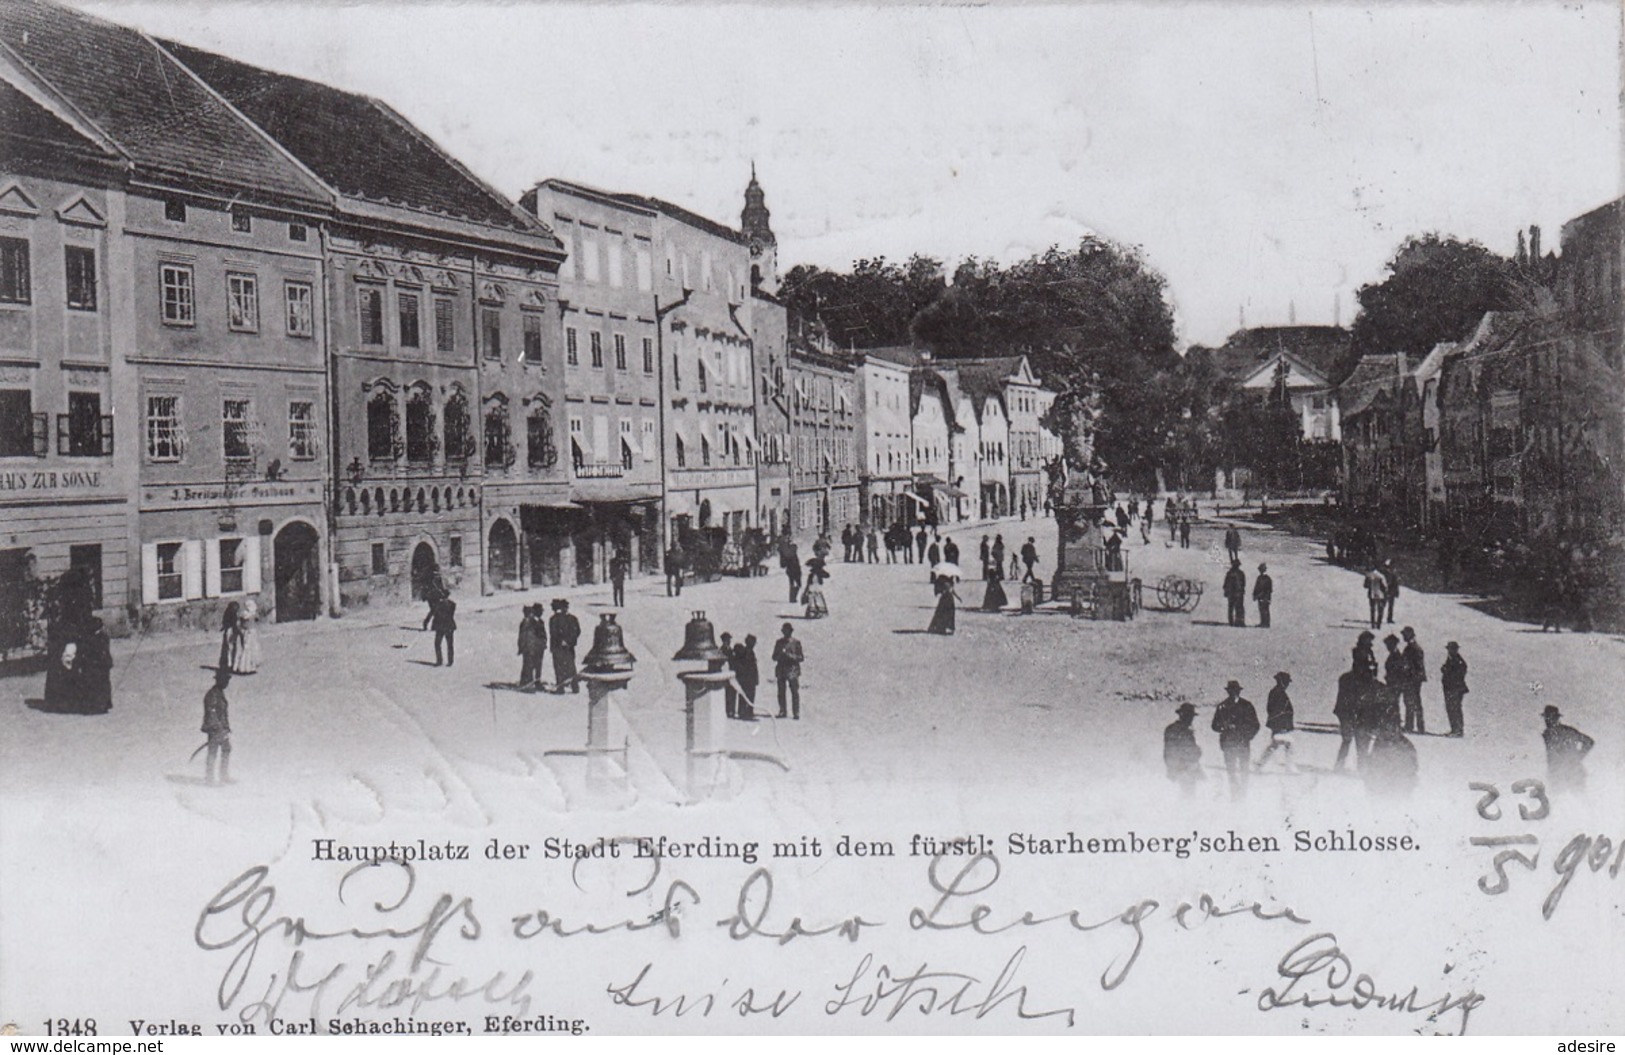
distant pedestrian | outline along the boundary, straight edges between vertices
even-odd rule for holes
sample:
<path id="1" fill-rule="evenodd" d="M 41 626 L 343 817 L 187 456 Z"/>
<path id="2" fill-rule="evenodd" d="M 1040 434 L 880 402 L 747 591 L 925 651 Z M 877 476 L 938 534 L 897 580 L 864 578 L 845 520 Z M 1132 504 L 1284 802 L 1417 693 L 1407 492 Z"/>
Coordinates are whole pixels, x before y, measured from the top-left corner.
<path id="1" fill-rule="evenodd" d="M 1584 790 L 1586 782 L 1584 759 L 1594 746 L 1594 739 L 1570 726 L 1560 722 L 1561 713 L 1556 706 L 1547 705 L 1542 712 L 1546 727 L 1543 732 L 1548 762 L 1548 783 L 1553 790 Z"/>
<path id="2" fill-rule="evenodd" d="M 996 534 L 990 553 L 991 562 L 1002 574 L 1005 566 L 1006 547 L 1001 534 Z"/>
<path id="3" fill-rule="evenodd" d="M 1372 630 L 1381 628 L 1387 600 L 1387 580 L 1380 568 L 1374 566 L 1364 576 L 1364 590 L 1368 599 L 1369 615 L 1369 624 Z"/>
<path id="4" fill-rule="evenodd" d="M 1377 678 L 1379 666 L 1374 654 L 1374 634 L 1369 631 L 1362 631 L 1358 636 L 1356 644 L 1352 651 L 1352 668 L 1373 681 Z"/>
<path id="5" fill-rule="evenodd" d="M 1227 601 L 1228 613 L 1228 624 L 1233 627 L 1245 627 L 1246 576 L 1241 568 L 1239 560 L 1233 559 L 1223 581 L 1222 592 Z"/>
<path id="6" fill-rule="evenodd" d="M 988 579 L 989 564 L 991 557 L 991 548 L 989 536 L 984 535 L 981 540 L 979 550 L 980 559 L 983 572 L 983 578 Z"/>
<path id="7" fill-rule="evenodd" d="M 941 546 L 937 541 L 933 540 L 928 545 L 927 554 L 928 578 L 933 584 L 938 580 L 934 569 L 943 560 Z"/>
<path id="8" fill-rule="evenodd" d="M 829 577 L 825 558 L 816 554 L 807 561 L 807 581 L 802 596 L 804 606 L 804 615 L 809 618 L 819 618 L 828 614 L 827 602 L 822 587 Z"/>
<path id="9" fill-rule="evenodd" d="M 917 530 L 914 540 L 918 555 L 918 560 L 923 562 L 926 558 L 927 540 L 927 535 L 923 526 Z"/>
<path id="10" fill-rule="evenodd" d="M 1008 598 L 1002 585 L 1003 571 L 996 560 L 992 559 L 991 555 L 984 569 L 985 590 L 981 606 L 982 611 L 995 613 L 1001 611 L 1008 603 Z"/>
<path id="11" fill-rule="evenodd" d="M 521 671 L 519 679 L 519 688 L 532 692 L 539 684 L 542 677 L 544 657 L 547 651 L 547 633 L 542 607 L 538 605 L 526 605 L 523 610 L 523 617 L 519 626 L 517 640 L 517 652 L 521 657 Z"/>
<path id="12" fill-rule="evenodd" d="M 553 614 L 549 620 L 548 635 L 555 681 L 554 692 L 562 694 L 567 689 L 574 693 L 580 693 L 580 685 L 576 670 L 576 649 L 581 633 L 579 621 L 569 610 L 569 602 L 563 599 L 555 599 L 552 603 Z"/>
<path id="13" fill-rule="evenodd" d="M 1221 752 L 1224 758 L 1232 799 L 1240 799 L 1245 795 L 1250 764 L 1250 744 L 1259 732 L 1260 726 L 1255 706 L 1240 695 L 1242 684 L 1232 679 L 1226 685 L 1227 698 L 1218 704 L 1211 725 L 1212 730 L 1219 733 Z"/>
<path id="14" fill-rule="evenodd" d="M 1372 723 L 1372 732 L 1381 727 L 1381 717 L 1391 712 L 1397 717 L 1401 712 L 1401 698 L 1409 677 L 1409 663 L 1399 647 L 1401 639 L 1393 633 L 1383 639 L 1387 652 L 1383 660 L 1383 671 L 1384 689 L 1382 707 L 1376 711 L 1378 720 Z"/>
<path id="15" fill-rule="evenodd" d="M 609 571 L 612 587 L 612 604 L 617 607 L 625 606 L 625 584 L 629 569 L 630 562 L 623 550 L 617 549 L 609 564 Z"/>
<path id="16" fill-rule="evenodd" d="M 841 537 L 843 545 L 843 562 L 849 562 L 853 561 L 854 546 L 852 526 L 848 525 L 842 529 Z"/>
<path id="17" fill-rule="evenodd" d="M 741 692 L 741 697 L 735 717 L 741 720 L 754 721 L 756 717 L 754 707 L 760 679 L 758 661 L 755 650 L 758 640 L 754 634 L 747 634 L 741 644 L 735 646 L 731 665 Z"/>
<path id="18" fill-rule="evenodd" d="M 450 593 L 440 576 L 436 573 L 430 577 L 423 587 L 422 597 L 428 606 L 422 622 L 422 630 L 428 630 L 434 617 L 435 605 L 438 600 Z"/>
<path id="19" fill-rule="evenodd" d="M 1363 766 L 1369 744 L 1365 720 L 1369 697 L 1376 685 L 1374 677 L 1357 660 L 1354 667 L 1339 677 L 1334 714 L 1338 722 L 1341 739 L 1333 770 L 1340 771 L 1344 768 L 1351 744 L 1355 750 L 1357 763 Z"/>
<path id="20" fill-rule="evenodd" d="M 731 674 L 734 670 L 734 657 L 736 647 L 733 642 L 731 633 L 725 631 L 719 635 L 719 647 L 724 657 L 722 661 Z M 736 718 L 739 701 L 739 691 L 734 683 L 731 681 L 724 685 L 725 715 L 730 719 Z"/>
<path id="21" fill-rule="evenodd" d="M 1273 581 L 1268 572 L 1267 564 L 1260 563 L 1258 567 L 1259 574 L 1255 580 L 1252 595 L 1259 611 L 1259 627 L 1268 629 L 1271 625 L 1271 605 L 1273 593 Z"/>
<path id="22" fill-rule="evenodd" d="M 679 542 L 674 540 L 666 552 L 664 559 L 664 570 L 666 578 L 666 596 L 671 597 L 680 596 L 683 584 L 686 555 Z"/>
<path id="23" fill-rule="evenodd" d="M 232 675 L 229 669 L 220 666 L 215 672 L 214 684 L 206 693 L 203 702 L 204 711 L 201 731 L 207 735 L 206 748 L 206 783 L 232 783 L 229 773 L 229 762 L 232 751 L 229 721 L 229 703 L 224 690 L 229 684 Z"/>
<path id="24" fill-rule="evenodd" d="M 786 621 L 781 628 L 781 638 L 776 641 L 772 654 L 777 685 L 778 718 L 792 717 L 799 721 L 800 701 L 799 683 L 805 658 L 802 643 L 794 637 L 794 627 Z M 791 710 L 787 715 L 787 696 Z"/>
<path id="25" fill-rule="evenodd" d="M 1188 549 L 1190 545 L 1191 517 L 1188 512 L 1181 511 L 1178 515 L 1178 530 L 1181 549 Z"/>
<path id="26" fill-rule="evenodd" d="M 454 665 L 455 655 L 455 633 L 457 626 L 455 616 L 457 604 L 447 593 L 442 593 L 434 603 L 429 616 L 430 626 L 434 633 L 435 666 L 442 666 L 442 646 L 444 646 L 444 663 L 447 667 Z"/>
<path id="27" fill-rule="evenodd" d="M 1180 787 L 1182 794 L 1187 797 L 1193 795 L 1196 783 L 1203 778 L 1200 764 L 1201 750 L 1196 740 L 1192 724 L 1197 708 L 1187 702 L 1180 704 L 1176 711 L 1176 719 L 1164 729 L 1164 761 L 1168 778 Z"/>
<path id="28" fill-rule="evenodd" d="M 880 559 L 879 552 L 879 538 L 876 529 L 871 525 L 867 532 L 866 538 L 868 559 L 869 563 L 879 563 Z"/>
<path id="29" fill-rule="evenodd" d="M 955 580 L 953 576 L 944 574 L 938 577 L 935 583 L 937 601 L 933 616 L 928 626 L 928 633 L 952 636 L 956 629 L 956 609 L 957 595 L 955 591 Z"/>
<path id="30" fill-rule="evenodd" d="M 1040 560 L 1034 537 L 1029 537 L 1022 547 L 1020 553 L 1021 559 L 1025 567 L 1024 582 L 1034 581 L 1036 577 L 1034 569 Z"/>
<path id="31" fill-rule="evenodd" d="M 1224 542 L 1229 558 L 1233 561 L 1239 561 L 1241 542 L 1239 531 L 1234 525 L 1229 525 L 1225 531 Z"/>
<path id="32" fill-rule="evenodd" d="M 788 600 L 793 603 L 797 601 L 802 586 L 802 567 L 796 543 L 787 536 L 780 548 L 780 562 L 788 580 Z"/>
<path id="33" fill-rule="evenodd" d="M 1163 513 L 1170 537 L 1170 543 L 1175 543 L 1179 519 L 1174 498 L 1170 496 L 1165 500 Z"/>
<path id="34" fill-rule="evenodd" d="M 959 547 L 949 538 L 945 537 L 943 542 L 942 555 L 945 562 L 957 565 L 960 555 Z"/>
<path id="35" fill-rule="evenodd" d="M 1130 524 L 1130 516 L 1127 510 L 1122 504 L 1117 504 L 1115 511 L 1115 522 L 1120 532 L 1126 534 Z"/>
<path id="36" fill-rule="evenodd" d="M 1267 699 L 1265 724 L 1271 734 L 1270 742 L 1255 765 L 1260 772 L 1268 760 L 1278 751 L 1282 753 L 1285 770 L 1293 775 L 1298 771 L 1293 759 L 1293 736 L 1295 729 L 1294 710 L 1288 691 L 1292 680 L 1289 672 L 1282 671 L 1275 674 L 1275 684 L 1271 689 Z"/>
<path id="37" fill-rule="evenodd" d="M 1405 662 L 1405 679 L 1401 687 L 1401 696 L 1403 703 L 1403 732 L 1425 735 L 1425 719 L 1421 695 L 1422 684 L 1427 680 L 1424 650 L 1416 638 L 1416 633 L 1412 627 L 1403 627 L 1402 636 L 1404 642 L 1403 655 Z"/>
<path id="38" fill-rule="evenodd" d="M 1139 524 L 1142 539 L 1142 545 L 1148 545 L 1153 529 L 1153 505 L 1148 499 L 1144 507 L 1145 513 L 1140 517 Z"/>
<path id="39" fill-rule="evenodd" d="M 1381 562 L 1380 571 L 1384 579 L 1386 620 L 1389 625 L 1395 621 L 1395 604 L 1400 591 L 1400 579 L 1391 557 Z"/>
<path id="40" fill-rule="evenodd" d="M 1464 727 L 1462 705 L 1465 696 L 1469 691 L 1466 680 L 1469 665 L 1460 655 L 1458 642 L 1451 641 L 1446 644 L 1447 658 L 1441 668 L 1441 687 L 1444 697 L 1444 703 L 1451 737 L 1460 737 L 1464 736 Z"/>

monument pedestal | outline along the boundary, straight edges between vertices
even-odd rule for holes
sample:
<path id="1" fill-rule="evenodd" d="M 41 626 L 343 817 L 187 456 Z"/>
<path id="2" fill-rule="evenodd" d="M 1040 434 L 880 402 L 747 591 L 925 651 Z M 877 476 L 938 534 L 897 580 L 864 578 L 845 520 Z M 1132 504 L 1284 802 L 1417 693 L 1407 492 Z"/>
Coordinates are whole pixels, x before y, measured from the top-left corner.
<path id="1" fill-rule="evenodd" d="M 685 688 L 687 782 L 690 796 L 695 799 L 710 798 L 727 789 L 731 781 L 731 764 L 726 746 L 726 691 L 732 676 L 728 670 L 679 672 Z"/>
<path id="2" fill-rule="evenodd" d="M 628 672 L 597 673 L 583 672 L 577 676 L 588 685 L 588 726 L 586 784 L 589 790 L 623 792 L 629 789 L 627 766 L 628 726 L 621 706 L 632 674 Z"/>

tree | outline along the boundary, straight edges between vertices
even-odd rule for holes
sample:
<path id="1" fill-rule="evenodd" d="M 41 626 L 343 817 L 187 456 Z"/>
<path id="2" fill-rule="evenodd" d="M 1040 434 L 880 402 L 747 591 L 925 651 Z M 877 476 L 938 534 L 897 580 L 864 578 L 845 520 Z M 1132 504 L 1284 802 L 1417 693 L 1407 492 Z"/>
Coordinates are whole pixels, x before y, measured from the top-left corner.
<path id="1" fill-rule="evenodd" d="M 1513 263 L 1477 243 L 1431 233 L 1408 237 L 1386 266 L 1387 277 L 1359 289 L 1360 311 L 1353 324 L 1349 360 L 1342 365 L 1344 374 L 1351 371 L 1362 355 L 1402 352 L 1412 356 L 1424 356 L 1439 342 L 1460 340 L 1469 335 L 1486 312 L 1516 309 L 1527 300 Z"/>
<path id="2" fill-rule="evenodd" d="M 806 265 L 794 266 L 782 281 L 778 298 L 804 317 L 821 319 L 832 341 L 840 347 L 872 348 L 910 343 L 910 325 L 917 314 L 941 295 L 946 286 L 942 263 L 917 253 L 901 266 L 880 257 L 855 261 L 851 272 L 846 274 Z"/>

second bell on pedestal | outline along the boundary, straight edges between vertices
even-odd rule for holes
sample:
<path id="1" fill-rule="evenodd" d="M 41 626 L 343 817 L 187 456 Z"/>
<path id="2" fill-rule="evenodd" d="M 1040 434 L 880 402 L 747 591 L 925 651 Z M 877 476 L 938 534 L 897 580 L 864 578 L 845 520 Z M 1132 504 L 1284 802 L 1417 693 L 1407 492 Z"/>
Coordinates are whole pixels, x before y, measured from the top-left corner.
<path id="1" fill-rule="evenodd" d="M 583 661 L 583 670 L 589 673 L 613 673 L 628 672 L 633 669 L 635 657 L 625 648 L 622 629 L 616 621 L 616 613 L 602 613 L 599 625 L 595 627 L 593 644 Z"/>
<path id="2" fill-rule="evenodd" d="M 673 656 L 673 660 L 691 660 L 709 662 L 723 662 L 729 657 L 716 643 L 713 624 L 706 619 L 704 611 L 695 611 L 686 626 L 684 644 Z"/>

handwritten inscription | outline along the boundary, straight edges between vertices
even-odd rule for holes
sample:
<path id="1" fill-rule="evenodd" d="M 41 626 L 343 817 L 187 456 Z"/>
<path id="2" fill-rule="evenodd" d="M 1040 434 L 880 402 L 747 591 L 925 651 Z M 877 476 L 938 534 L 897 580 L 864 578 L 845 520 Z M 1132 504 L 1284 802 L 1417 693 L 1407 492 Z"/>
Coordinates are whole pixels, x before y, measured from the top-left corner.
<path id="1" fill-rule="evenodd" d="M 1276 973 L 1287 982 L 1282 988 L 1268 987 L 1261 992 L 1256 1003 L 1261 1012 L 1293 1007 L 1312 1008 L 1321 1006 L 1348 1007 L 1358 1011 L 1373 1009 L 1408 1014 L 1426 1014 L 1430 1021 L 1438 1021 L 1453 1012 L 1460 1012 L 1458 1035 L 1466 1035 L 1470 1014 L 1484 1003 L 1485 998 L 1471 988 L 1458 997 L 1448 992 L 1428 1000 L 1422 997 L 1418 986 L 1396 987 L 1390 992 L 1364 973 L 1356 975 L 1348 957 L 1340 949 L 1334 934 L 1320 932 L 1297 943 L 1280 959 Z"/>

